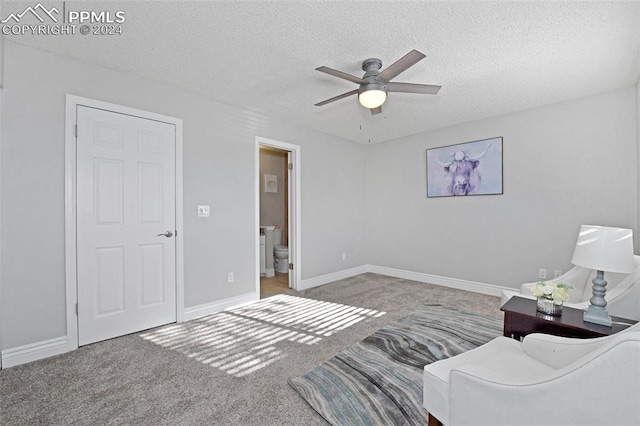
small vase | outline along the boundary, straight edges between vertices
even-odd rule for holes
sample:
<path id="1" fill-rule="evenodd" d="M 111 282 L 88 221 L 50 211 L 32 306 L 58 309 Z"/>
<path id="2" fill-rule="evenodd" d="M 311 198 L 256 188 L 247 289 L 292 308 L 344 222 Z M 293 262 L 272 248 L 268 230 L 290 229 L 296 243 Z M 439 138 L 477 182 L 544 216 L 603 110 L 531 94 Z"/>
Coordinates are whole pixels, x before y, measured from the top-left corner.
<path id="1" fill-rule="evenodd" d="M 546 314 L 546 315 L 559 316 L 562 314 L 562 303 L 558 304 L 554 303 L 553 299 L 542 298 L 544 297 L 537 297 L 537 311 Z"/>

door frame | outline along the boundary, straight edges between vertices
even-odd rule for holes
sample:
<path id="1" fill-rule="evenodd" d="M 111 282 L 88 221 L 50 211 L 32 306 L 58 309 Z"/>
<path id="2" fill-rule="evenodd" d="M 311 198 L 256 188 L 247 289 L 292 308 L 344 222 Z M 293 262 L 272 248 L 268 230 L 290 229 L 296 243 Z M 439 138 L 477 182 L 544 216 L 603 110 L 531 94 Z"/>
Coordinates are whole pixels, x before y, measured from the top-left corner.
<path id="1" fill-rule="evenodd" d="M 77 251 L 76 247 L 77 235 L 76 213 L 77 207 L 76 183 L 77 179 L 76 140 L 76 111 L 78 106 L 84 106 L 147 119 L 164 122 L 175 126 L 175 170 L 176 256 L 176 322 L 183 322 L 184 298 L 183 213 L 183 123 L 181 119 L 176 118 L 128 107 L 73 95 L 66 94 L 65 140 L 65 264 L 66 298 L 66 327 L 67 349 L 74 350 L 78 348 L 78 317 L 76 312 L 77 296 Z"/>
<path id="2" fill-rule="evenodd" d="M 256 294 L 260 297 L 260 243 L 258 230 L 260 225 L 260 146 L 265 146 L 288 151 L 292 154 L 294 167 L 294 200 L 289 199 L 289 206 L 295 210 L 295 217 L 293 221 L 290 221 L 291 227 L 291 232 L 288 239 L 293 242 L 292 247 L 289 247 L 289 260 L 294 266 L 291 283 L 291 288 L 297 291 L 301 278 L 301 187 L 300 183 L 301 169 L 301 146 L 257 136 L 255 139 L 255 221 L 254 231 L 255 237 L 256 269 Z"/>

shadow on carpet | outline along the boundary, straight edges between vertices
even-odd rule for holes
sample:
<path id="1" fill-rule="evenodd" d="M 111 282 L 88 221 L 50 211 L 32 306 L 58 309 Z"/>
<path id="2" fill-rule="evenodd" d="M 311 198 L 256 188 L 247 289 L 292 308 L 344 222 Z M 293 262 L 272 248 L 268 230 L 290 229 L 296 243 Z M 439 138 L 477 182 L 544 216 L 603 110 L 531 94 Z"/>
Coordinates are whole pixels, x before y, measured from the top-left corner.
<path id="1" fill-rule="evenodd" d="M 362 341 L 347 349 L 303 375 L 289 379 L 289 383 L 313 409 L 333 425 L 423 425 L 427 423 L 427 414 L 422 405 L 423 367 L 435 361 L 456 355 L 479 346 L 502 334 L 502 321 L 437 305 L 426 305 L 407 316 L 377 331 Z"/>

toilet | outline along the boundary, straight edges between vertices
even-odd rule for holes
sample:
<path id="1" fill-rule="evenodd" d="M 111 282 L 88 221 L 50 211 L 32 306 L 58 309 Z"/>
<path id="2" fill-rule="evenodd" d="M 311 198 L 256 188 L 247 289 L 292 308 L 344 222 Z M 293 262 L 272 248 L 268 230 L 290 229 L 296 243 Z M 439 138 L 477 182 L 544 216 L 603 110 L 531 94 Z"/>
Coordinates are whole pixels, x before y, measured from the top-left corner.
<path id="1" fill-rule="evenodd" d="M 282 229 L 277 228 L 273 230 L 274 240 L 274 255 L 275 271 L 278 273 L 289 273 L 289 263 L 288 259 L 289 255 L 288 248 L 287 246 L 282 244 Z"/>

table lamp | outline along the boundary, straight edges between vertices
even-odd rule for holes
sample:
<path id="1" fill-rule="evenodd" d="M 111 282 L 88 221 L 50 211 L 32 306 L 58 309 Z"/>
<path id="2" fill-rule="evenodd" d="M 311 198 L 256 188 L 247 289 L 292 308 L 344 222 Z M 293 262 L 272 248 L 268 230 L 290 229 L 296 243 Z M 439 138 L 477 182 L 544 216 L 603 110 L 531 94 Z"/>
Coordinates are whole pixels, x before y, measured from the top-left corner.
<path id="1" fill-rule="evenodd" d="M 634 268 L 633 233 L 631 229 L 586 225 L 582 225 L 580 230 L 571 264 L 595 270 L 597 274 L 593 280 L 592 295 L 588 308 L 584 315 L 584 321 L 611 327 L 612 321 L 606 309 L 607 304 L 605 297 L 607 283 L 604 279 L 604 272 L 623 273 L 631 273 Z"/>

